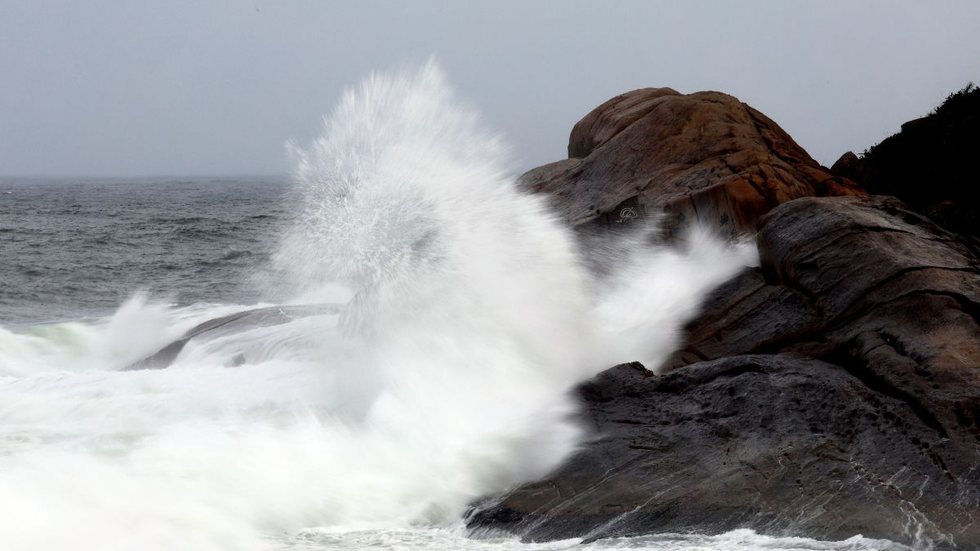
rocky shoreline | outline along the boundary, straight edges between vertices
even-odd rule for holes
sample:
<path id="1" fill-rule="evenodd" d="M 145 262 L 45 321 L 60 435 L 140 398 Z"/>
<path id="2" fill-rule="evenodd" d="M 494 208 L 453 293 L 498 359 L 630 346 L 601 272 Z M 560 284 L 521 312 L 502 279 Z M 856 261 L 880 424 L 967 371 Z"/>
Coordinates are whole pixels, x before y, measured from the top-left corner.
<path id="1" fill-rule="evenodd" d="M 706 301 L 702 314 L 689 326 L 685 345 L 662 366 L 620 365 L 579 387 L 584 422 L 595 434 L 582 450 L 549 477 L 484 501 L 467 516 L 471 530 L 502 529 L 532 541 L 582 536 L 587 539 L 668 532 L 713 533 L 747 527 L 766 534 L 841 539 L 858 534 L 924 547 L 980 548 L 980 257 L 976 239 L 957 217 L 954 233 L 895 198 L 868 194 L 852 154 L 830 170 L 820 166 L 768 117 L 734 98 L 714 91 L 685 95 L 666 88 L 637 90 L 611 99 L 583 118 L 571 132 L 568 159 L 531 170 L 520 179 L 525 188 L 548 195 L 556 208 L 575 228 L 610 228 L 664 211 L 668 230 L 697 220 L 730 235 L 754 233 L 762 264 L 723 285 Z"/>

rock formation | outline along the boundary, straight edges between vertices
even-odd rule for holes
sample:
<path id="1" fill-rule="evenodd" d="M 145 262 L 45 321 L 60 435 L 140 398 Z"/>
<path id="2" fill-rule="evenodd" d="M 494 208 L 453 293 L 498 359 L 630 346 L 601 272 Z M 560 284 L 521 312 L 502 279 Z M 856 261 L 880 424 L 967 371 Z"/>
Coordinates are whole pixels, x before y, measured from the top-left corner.
<path id="1" fill-rule="evenodd" d="M 865 195 L 848 180 L 833 180 L 769 120 L 730 97 L 713 93 L 687 95 L 661 89 L 634 92 L 609 101 L 577 124 L 570 140 L 571 159 L 533 170 L 523 179 L 532 189 L 556 194 L 555 203 L 573 225 L 595 221 L 631 197 L 640 207 L 678 212 L 686 199 L 699 219 L 731 231 L 756 228 L 761 265 L 727 282 L 706 301 L 703 314 L 689 326 L 687 342 L 655 374 L 637 363 L 608 370 L 580 387 L 583 423 L 594 429 L 593 439 L 552 475 L 481 503 L 467 520 L 472 528 L 505 529 L 531 540 L 577 537 L 594 538 L 669 532 L 718 532 L 745 527 L 765 533 L 841 539 L 860 534 L 921 546 L 980 548 L 980 260 L 975 241 L 948 231 L 893 198 Z M 754 140 L 736 121 L 766 121 Z M 730 159 L 751 159 L 741 166 Z"/>
<path id="2" fill-rule="evenodd" d="M 164 369 L 171 365 L 191 340 L 206 340 L 258 327 L 265 327 L 285 324 L 298 318 L 318 314 L 340 312 L 336 305 L 317 305 L 315 306 L 281 306 L 251 309 L 206 321 L 196 325 L 179 338 L 152 354 L 123 368 L 123 371 L 155 369 Z M 239 354 L 229 358 L 229 366 L 238 366 L 247 359 Z"/>
<path id="3" fill-rule="evenodd" d="M 850 151 L 840 158 L 831 169 L 833 173 L 856 180 L 871 193 L 895 195 L 915 210 L 928 216 L 948 229 L 975 237 L 980 237 L 980 189 L 976 173 L 976 162 L 980 155 L 980 89 L 971 84 L 950 96 L 929 115 L 903 124 L 900 131 L 867 150 L 861 158 Z"/>
<path id="4" fill-rule="evenodd" d="M 582 452 L 546 480 L 519 489 L 473 516 L 470 524 L 505 527 L 531 539 L 614 536 L 679 531 L 718 532 L 746 526 L 766 533 L 842 539 L 858 534 L 918 544 L 951 542 L 980 546 L 980 452 L 980 282 L 976 255 L 950 234 L 885 198 L 811 198 L 780 205 L 764 220 L 758 239 L 763 266 L 746 272 L 717 291 L 692 329 L 687 346 L 670 360 L 666 375 L 657 376 L 637 364 L 613 368 L 581 387 L 587 425 L 595 428 L 595 437 Z"/>
<path id="5" fill-rule="evenodd" d="M 724 93 L 706 92 L 684 95 L 668 88 L 649 88 L 626 93 L 603 103 L 574 126 L 569 143 L 569 158 L 534 169 L 521 176 L 521 184 L 532 191 L 548 193 L 557 209 L 573 226 L 593 222 L 603 225 L 616 225 L 664 209 L 670 215 L 669 224 L 672 228 L 696 217 L 730 233 L 754 231 L 760 217 L 778 204 L 800 197 L 863 194 L 849 179 L 834 176 L 818 164 L 777 125 L 760 112 Z"/>

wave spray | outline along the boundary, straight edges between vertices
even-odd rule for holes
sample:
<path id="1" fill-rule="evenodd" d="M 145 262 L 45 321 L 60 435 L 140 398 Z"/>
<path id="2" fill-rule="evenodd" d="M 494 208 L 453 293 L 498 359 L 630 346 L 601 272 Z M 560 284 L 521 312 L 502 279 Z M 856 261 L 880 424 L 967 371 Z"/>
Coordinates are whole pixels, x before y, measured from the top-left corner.
<path id="1" fill-rule="evenodd" d="M 520 192 L 508 172 L 501 140 L 483 130 L 473 110 L 456 101 L 437 67 L 430 63 L 415 73 L 374 76 L 344 96 L 318 139 L 297 154 L 296 178 L 306 203 L 275 259 L 283 278 L 269 295 L 299 303 L 342 302 L 341 310 L 188 344 L 168 370 L 120 372 L 107 353 L 75 366 L 62 343 L 10 333 L 0 333 L 0 371 L 0 548 L 9 549 L 236 549 L 302 548 L 308 534 L 455 524 L 470 501 L 546 474 L 572 453 L 587 433 L 574 421 L 575 403 L 569 391 L 577 382 L 617 362 L 641 360 L 653 368 L 675 347 L 680 325 L 695 312 L 701 295 L 752 261 L 752 252 L 697 236 L 686 250 L 641 246 L 621 260 L 624 268 L 600 280 L 586 270 L 571 232 L 549 211 L 543 199 Z M 141 335 L 174 335 L 203 319 L 232 311 L 231 307 L 200 306 L 163 313 L 138 299 L 120 309 L 128 327 L 144 322 Z M 103 350 L 122 325 L 118 318 L 83 333 Z M 249 362 L 233 370 L 225 367 L 231 350 L 250 348 Z"/>

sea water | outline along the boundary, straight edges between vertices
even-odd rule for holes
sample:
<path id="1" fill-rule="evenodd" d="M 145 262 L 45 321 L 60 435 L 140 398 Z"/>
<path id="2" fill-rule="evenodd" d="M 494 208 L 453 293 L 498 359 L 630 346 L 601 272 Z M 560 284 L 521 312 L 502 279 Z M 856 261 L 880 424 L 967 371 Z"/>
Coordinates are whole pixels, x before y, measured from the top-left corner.
<path id="1" fill-rule="evenodd" d="M 582 380 L 615 363 L 640 360 L 652 368 L 677 345 L 680 326 L 695 313 L 702 294 L 754 261 L 752 249 L 693 230 L 679 245 L 657 245 L 644 233 L 621 250 L 612 269 L 590 274 L 575 236 L 550 212 L 545 199 L 524 194 L 515 183 L 503 139 L 485 130 L 475 111 L 456 99 L 438 69 L 430 64 L 415 72 L 373 76 L 342 98 L 315 142 L 292 147 L 296 171 L 286 178 L 4 179 L 0 185 L 0 549 L 571 549 L 898 549 L 893 543 L 860 538 L 831 543 L 799 538 L 770 538 L 744 530 L 713 536 L 664 534 L 640 538 L 524 544 L 508 536 L 468 536 L 460 519 L 471 502 L 545 475 L 570 456 L 585 436 L 568 391 Z M 255 327 L 191 341 L 166 370 L 123 371 L 203 321 L 258 306 L 326 303 L 337 305 L 280 325 Z"/>

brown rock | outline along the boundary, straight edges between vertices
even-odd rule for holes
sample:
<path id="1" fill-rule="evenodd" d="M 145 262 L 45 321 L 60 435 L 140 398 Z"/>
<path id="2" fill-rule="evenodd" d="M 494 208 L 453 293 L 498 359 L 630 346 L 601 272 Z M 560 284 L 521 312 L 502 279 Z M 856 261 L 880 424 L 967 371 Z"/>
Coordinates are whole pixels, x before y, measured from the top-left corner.
<path id="1" fill-rule="evenodd" d="M 764 115 L 731 96 L 716 92 L 700 92 L 683 96 L 670 88 L 649 88 L 629 92 L 604 103 L 576 124 L 570 136 L 569 153 L 571 158 L 531 170 L 520 179 L 523 186 L 534 191 L 548 193 L 559 212 L 573 225 L 595 222 L 605 226 L 628 222 L 638 215 L 668 212 L 671 227 L 692 219 L 708 222 L 731 234 L 755 230 L 758 219 L 776 205 L 802 196 L 847 195 L 863 194 L 850 180 L 833 176 L 812 159 L 790 136 Z"/>
<path id="2" fill-rule="evenodd" d="M 753 353 L 793 353 L 830 361 L 871 379 L 914 401 L 936 429 L 952 442 L 972 446 L 980 442 L 980 262 L 969 241 L 945 230 L 890 197 L 804 198 L 775 209 L 764 221 L 758 240 L 762 267 L 742 275 L 715 292 L 707 302 L 704 313 L 689 327 L 688 343 L 663 366 L 668 371 L 696 361 Z"/>
<path id="3" fill-rule="evenodd" d="M 690 326 L 685 352 L 687 356 L 705 359 L 759 352 L 838 350 L 859 335 L 871 332 L 908 333 L 911 339 L 901 346 L 916 349 L 922 362 L 946 365 L 954 360 L 971 375 L 970 384 L 980 386 L 980 332 L 976 328 L 977 305 L 980 301 L 980 266 L 970 242 L 935 225 L 924 217 L 908 210 L 897 200 L 885 197 L 856 198 L 804 198 L 779 207 L 764 220 L 758 239 L 762 267 L 734 279 L 715 292 L 707 301 L 704 313 Z M 907 313 L 931 309 L 930 305 L 940 299 L 963 318 L 963 323 L 952 324 L 947 315 L 918 316 Z M 666 368 L 672 369 L 689 362 L 679 361 L 677 355 Z M 955 338 L 949 333 L 959 326 Z"/>
<path id="4" fill-rule="evenodd" d="M 629 126 L 649 113 L 658 98 L 670 95 L 681 95 L 676 90 L 666 88 L 646 88 L 619 95 L 607 101 L 592 111 L 574 126 L 570 135 L 568 149 L 568 158 L 582 158 L 587 156 L 598 147 L 603 145 Z"/>
<path id="5" fill-rule="evenodd" d="M 836 176 L 848 179 L 862 185 L 870 180 L 870 169 L 866 163 L 853 152 L 849 151 L 841 156 L 831 167 L 830 172 Z"/>

